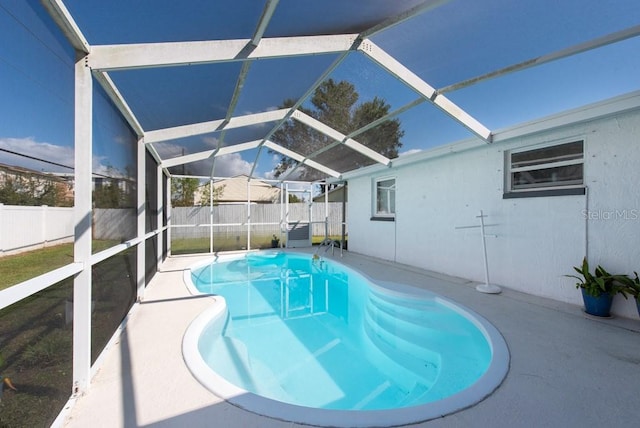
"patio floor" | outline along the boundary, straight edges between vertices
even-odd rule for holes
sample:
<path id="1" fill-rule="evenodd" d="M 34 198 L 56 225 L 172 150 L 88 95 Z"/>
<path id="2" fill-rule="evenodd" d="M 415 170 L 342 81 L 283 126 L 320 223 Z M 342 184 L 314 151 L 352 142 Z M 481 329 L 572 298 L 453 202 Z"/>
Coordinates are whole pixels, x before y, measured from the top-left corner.
<path id="1" fill-rule="evenodd" d="M 488 319 L 504 336 L 511 354 L 510 370 L 501 386 L 483 401 L 469 408 L 442 418 L 410 426 L 419 427 L 575 427 L 637 427 L 640 408 L 640 320 L 619 318 L 600 320 L 585 316 L 580 307 L 532 296 L 506 289 L 499 295 L 487 295 L 476 292 L 471 282 L 346 252 L 340 261 L 367 274 L 374 279 L 398 282 L 429 289 L 464 305 Z M 212 297 L 191 296 L 182 281 L 183 269 L 210 256 L 194 255 L 169 257 L 147 288 L 144 301 L 133 309 L 122 335 L 107 352 L 87 394 L 76 400 L 64 427 L 177 427 L 272 428 L 305 426 L 260 416 L 226 403 L 207 390 L 193 377 L 183 361 L 181 347 L 183 334 L 191 321 L 210 304 Z"/>

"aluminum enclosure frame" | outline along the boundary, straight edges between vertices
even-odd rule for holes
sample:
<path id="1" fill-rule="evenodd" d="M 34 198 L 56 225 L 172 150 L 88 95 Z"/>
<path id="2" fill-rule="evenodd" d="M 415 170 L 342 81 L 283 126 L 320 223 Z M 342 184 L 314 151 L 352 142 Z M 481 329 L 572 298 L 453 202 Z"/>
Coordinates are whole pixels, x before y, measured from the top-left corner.
<path id="1" fill-rule="evenodd" d="M 263 38 L 264 31 L 278 4 L 276 0 L 268 1 L 253 37 L 249 39 L 117 45 L 90 45 L 62 0 L 43 0 L 44 5 L 78 54 L 75 66 L 75 159 L 76 171 L 74 264 L 47 274 L 47 282 L 74 275 L 74 372 L 73 377 L 74 393 L 82 393 L 88 386 L 91 373 L 90 341 L 91 321 L 91 267 L 98 261 L 134 245 L 138 246 L 138 298 L 142 292 L 139 285 L 144 283 L 144 269 L 139 268 L 144 262 L 144 243 L 150 236 L 170 230 L 161 226 L 162 213 L 158 214 L 158 229 L 150 234 L 144 234 L 144 192 L 139 190 L 137 196 L 137 238 L 96 255 L 91 254 L 92 88 L 94 78 L 102 87 L 138 137 L 138 185 L 144 189 L 144 173 L 140 171 L 142 153 L 147 150 L 159 164 L 156 176 L 159 181 L 166 175 L 171 178 L 169 167 L 227 154 L 267 147 L 339 180 L 356 173 L 352 171 L 336 171 L 307 157 L 276 144 L 269 138 L 288 120 L 294 119 L 334 139 L 336 143 L 327 149 L 343 144 L 374 160 L 380 166 L 391 166 L 394 161 L 372 151 L 356 141 L 357 135 L 383 121 L 425 102 L 431 103 L 447 114 L 485 143 L 491 143 L 495 133 L 442 94 L 509 73 L 536 66 L 640 35 L 640 25 L 488 73 L 438 90 L 425 81 L 370 40 L 373 35 L 442 4 L 447 1 L 428 1 L 357 34 Z M 239 61 L 245 63 L 234 90 L 230 107 L 225 118 L 166 129 L 144 129 L 108 73 L 112 70 L 118 70 Z M 358 51 L 417 93 L 418 98 L 375 122 L 349 134 L 345 135 L 305 114 L 299 109 L 302 103 L 349 54 Z M 322 54 L 338 54 L 338 58 L 291 108 L 239 116 L 233 113 L 251 61 Z M 217 131 L 221 131 L 275 121 L 276 125 L 261 139 L 228 146 L 220 145 L 215 149 L 164 160 L 151 144 Z M 33 291 L 33 284 L 28 281 L 15 296 Z M 164 198 L 162 186 L 158 186 L 159 203 Z M 255 161 L 249 179 L 255 172 Z"/>

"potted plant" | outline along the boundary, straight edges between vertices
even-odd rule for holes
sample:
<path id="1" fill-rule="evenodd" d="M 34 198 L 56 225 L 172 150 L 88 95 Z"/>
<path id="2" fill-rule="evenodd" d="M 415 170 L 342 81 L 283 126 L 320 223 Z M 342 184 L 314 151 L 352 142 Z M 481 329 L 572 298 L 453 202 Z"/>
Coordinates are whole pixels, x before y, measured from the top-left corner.
<path id="1" fill-rule="evenodd" d="M 598 265 L 592 275 L 587 260 L 585 256 L 581 266 L 572 268 L 581 276 L 575 275 L 566 275 L 579 280 L 576 284 L 576 288 L 580 288 L 582 293 L 585 310 L 588 314 L 601 317 L 609 317 L 613 298 L 615 294 L 620 293 L 626 297 L 625 293 L 626 289 L 622 284 L 624 280 L 624 276 L 620 275 L 613 275 L 606 271 L 602 266 Z"/>
<path id="2" fill-rule="evenodd" d="M 640 280 L 638 276 L 637 272 L 634 271 L 635 278 L 633 278 L 626 276 L 621 279 L 621 282 L 624 288 L 624 291 L 634 297 L 639 315 L 640 315 Z"/>
<path id="3" fill-rule="evenodd" d="M 272 235 L 271 246 L 273 248 L 278 248 L 279 244 L 279 238 L 274 234 Z"/>

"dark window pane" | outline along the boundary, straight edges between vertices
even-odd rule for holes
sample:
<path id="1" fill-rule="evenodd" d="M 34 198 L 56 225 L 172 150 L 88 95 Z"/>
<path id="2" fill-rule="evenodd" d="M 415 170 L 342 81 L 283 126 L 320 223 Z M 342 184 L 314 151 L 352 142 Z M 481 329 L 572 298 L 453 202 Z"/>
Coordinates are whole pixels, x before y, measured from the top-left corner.
<path id="1" fill-rule="evenodd" d="M 520 172 L 516 172 L 512 174 L 512 186 L 513 190 L 541 187 L 564 186 L 571 185 L 581 185 L 583 182 L 583 164 L 573 165 Z"/>
<path id="2" fill-rule="evenodd" d="M 583 156 L 583 141 L 579 141 L 522 152 L 514 153 L 511 156 L 511 168 L 517 168 L 571 160 L 581 159 Z"/>
<path id="3" fill-rule="evenodd" d="M 395 213 L 395 179 L 390 179 L 388 180 L 383 180 L 376 183 L 377 193 L 376 197 L 377 199 L 377 203 L 376 214 L 391 214 Z"/>

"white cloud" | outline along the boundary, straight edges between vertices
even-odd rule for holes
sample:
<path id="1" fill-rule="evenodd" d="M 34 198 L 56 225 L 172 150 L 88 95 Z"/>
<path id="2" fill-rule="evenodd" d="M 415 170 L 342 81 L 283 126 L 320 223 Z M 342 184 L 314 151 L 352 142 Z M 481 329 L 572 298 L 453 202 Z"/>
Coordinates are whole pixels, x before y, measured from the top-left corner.
<path id="1" fill-rule="evenodd" d="M 216 161 L 214 174 L 218 177 L 223 177 L 250 173 L 252 164 L 243 160 L 239 152 L 217 157 Z M 153 143 L 153 145 L 160 157 L 165 160 L 191 154 L 189 150 L 179 144 L 175 144 L 170 142 Z M 208 158 L 196 162 L 184 164 L 184 169 L 186 174 L 202 176 L 207 176 L 211 175 L 212 158 Z M 213 136 L 201 137 L 201 140 L 207 147 L 197 151 L 209 151 L 218 147 L 219 139 Z"/>
<path id="2" fill-rule="evenodd" d="M 249 115 L 261 113 L 267 111 L 265 112 L 275 111 L 281 109 L 277 106 L 268 106 L 266 109 L 257 111 L 248 110 L 244 110 L 241 115 Z"/>
<path id="3" fill-rule="evenodd" d="M 73 147 L 65 146 L 59 146 L 44 142 L 38 142 L 32 137 L 24 138 L 0 138 L 0 148 L 37 158 L 33 159 L 0 151 L 0 163 L 18 166 L 38 171 L 53 172 L 70 172 L 70 169 L 54 165 L 44 162 L 35 159 L 40 159 L 71 167 L 74 165 L 74 151 Z"/>
<path id="4" fill-rule="evenodd" d="M 0 150 L 0 163 L 31 169 L 36 171 L 51 172 L 60 172 L 71 173 L 74 166 L 75 160 L 74 148 L 69 146 L 61 146 L 52 144 L 45 142 L 38 142 L 32 137 L 20 138 L 0 137 L 0 148 L 25 155 L 30 157 L 22 156 L 5 152 Z M 114 168 L 109 168 L 106 162 L 109 158 L 102 156 L 93 156 L 92 168 L 94 173 L 109 175 L 114 175 Z M 125 171 L 119 171 L 116 175 L 124 175 Z M 70 168 L 47 163 L 50 162 L 66 166 Z M 48 162 L 40 161 L 37 159 L 42 159 Z"/>
<path id="5" fill-rule="evenodd" d="M 273 170 L 268 171 L 264 173 L 264 178 L 267 179 L 273 180 L 276 179 L 275 174 L 275 170 L 271 169 Z"/>
<path id="6" fill-rule="evenodd" d="M 264 173 L 263 176 L 265 179 L 269 179 L 274 180 L 278 178 L 275 174 L 276 174 L 276 167 L 280 164 L 281 156 L 281 155 L 277 153 L 273 153 L 271 156 L 271 170 Z M 294 168 L 290 168 L 290 169 L 286 171 L 282 174 L 279 176 L 283 177 L 289 173 Z"/>
<path id="7" fill-rule="evenodd" d="M 269 179 L 283 178 L 286 177 L 290 180 L 294 180 L 299 179 L 303 171 L 300 168 L 294 171 L 295 167 L 290 167 L 277 177 L 275 175 L 275 168 L 269 171 L 264 174 L 264 178 Z"/>
<path id="8" fill-rule="evenodd" d="M 121 136 L 116 136 L 115 139 L 116 143 L 123 145 L 128 144 L 131 140 L 131 139 L 128 135 L 127 137 L 120 135 Z"/>
<path id="9" fill-rule="evenodd" d="M 215 137 L 209 136 L 207 137 L 203 137 L 202 140 L 207 146 L 212 148 L 216 148 L 218 147 L 219 139 Z"/>
<path id="10" fill-rule="evenodd" d="M 177 144 L 165 142 L 155 143 L 154 142 L 153 146 L 156 150 L 162 159 L 167 159 L 183 155 L 184 148 Z"/>
<path id="11" fill-rule="evenodd" d="M 231 177 L 243 174 L 250 174 L 252 167 L 252 163 L 245 161 L 239 153 L 231 153 L 217 158 L 215 164 L 215 169 L 214 174 L 218 177 Z"/>
<path id="12" fill-rule="evenodd" d="M 110 177 L 115 178 L 126 178 L 134 171 L 127 171 L 126 168 L 121 168 L 110 165 L 109 166 L 108 157 L 104 156 L 94 156 L 92 164 L 92 173 L 98 175 Z M 135 173 L 134 176 L 129 178 L 135 178 Z"/>

